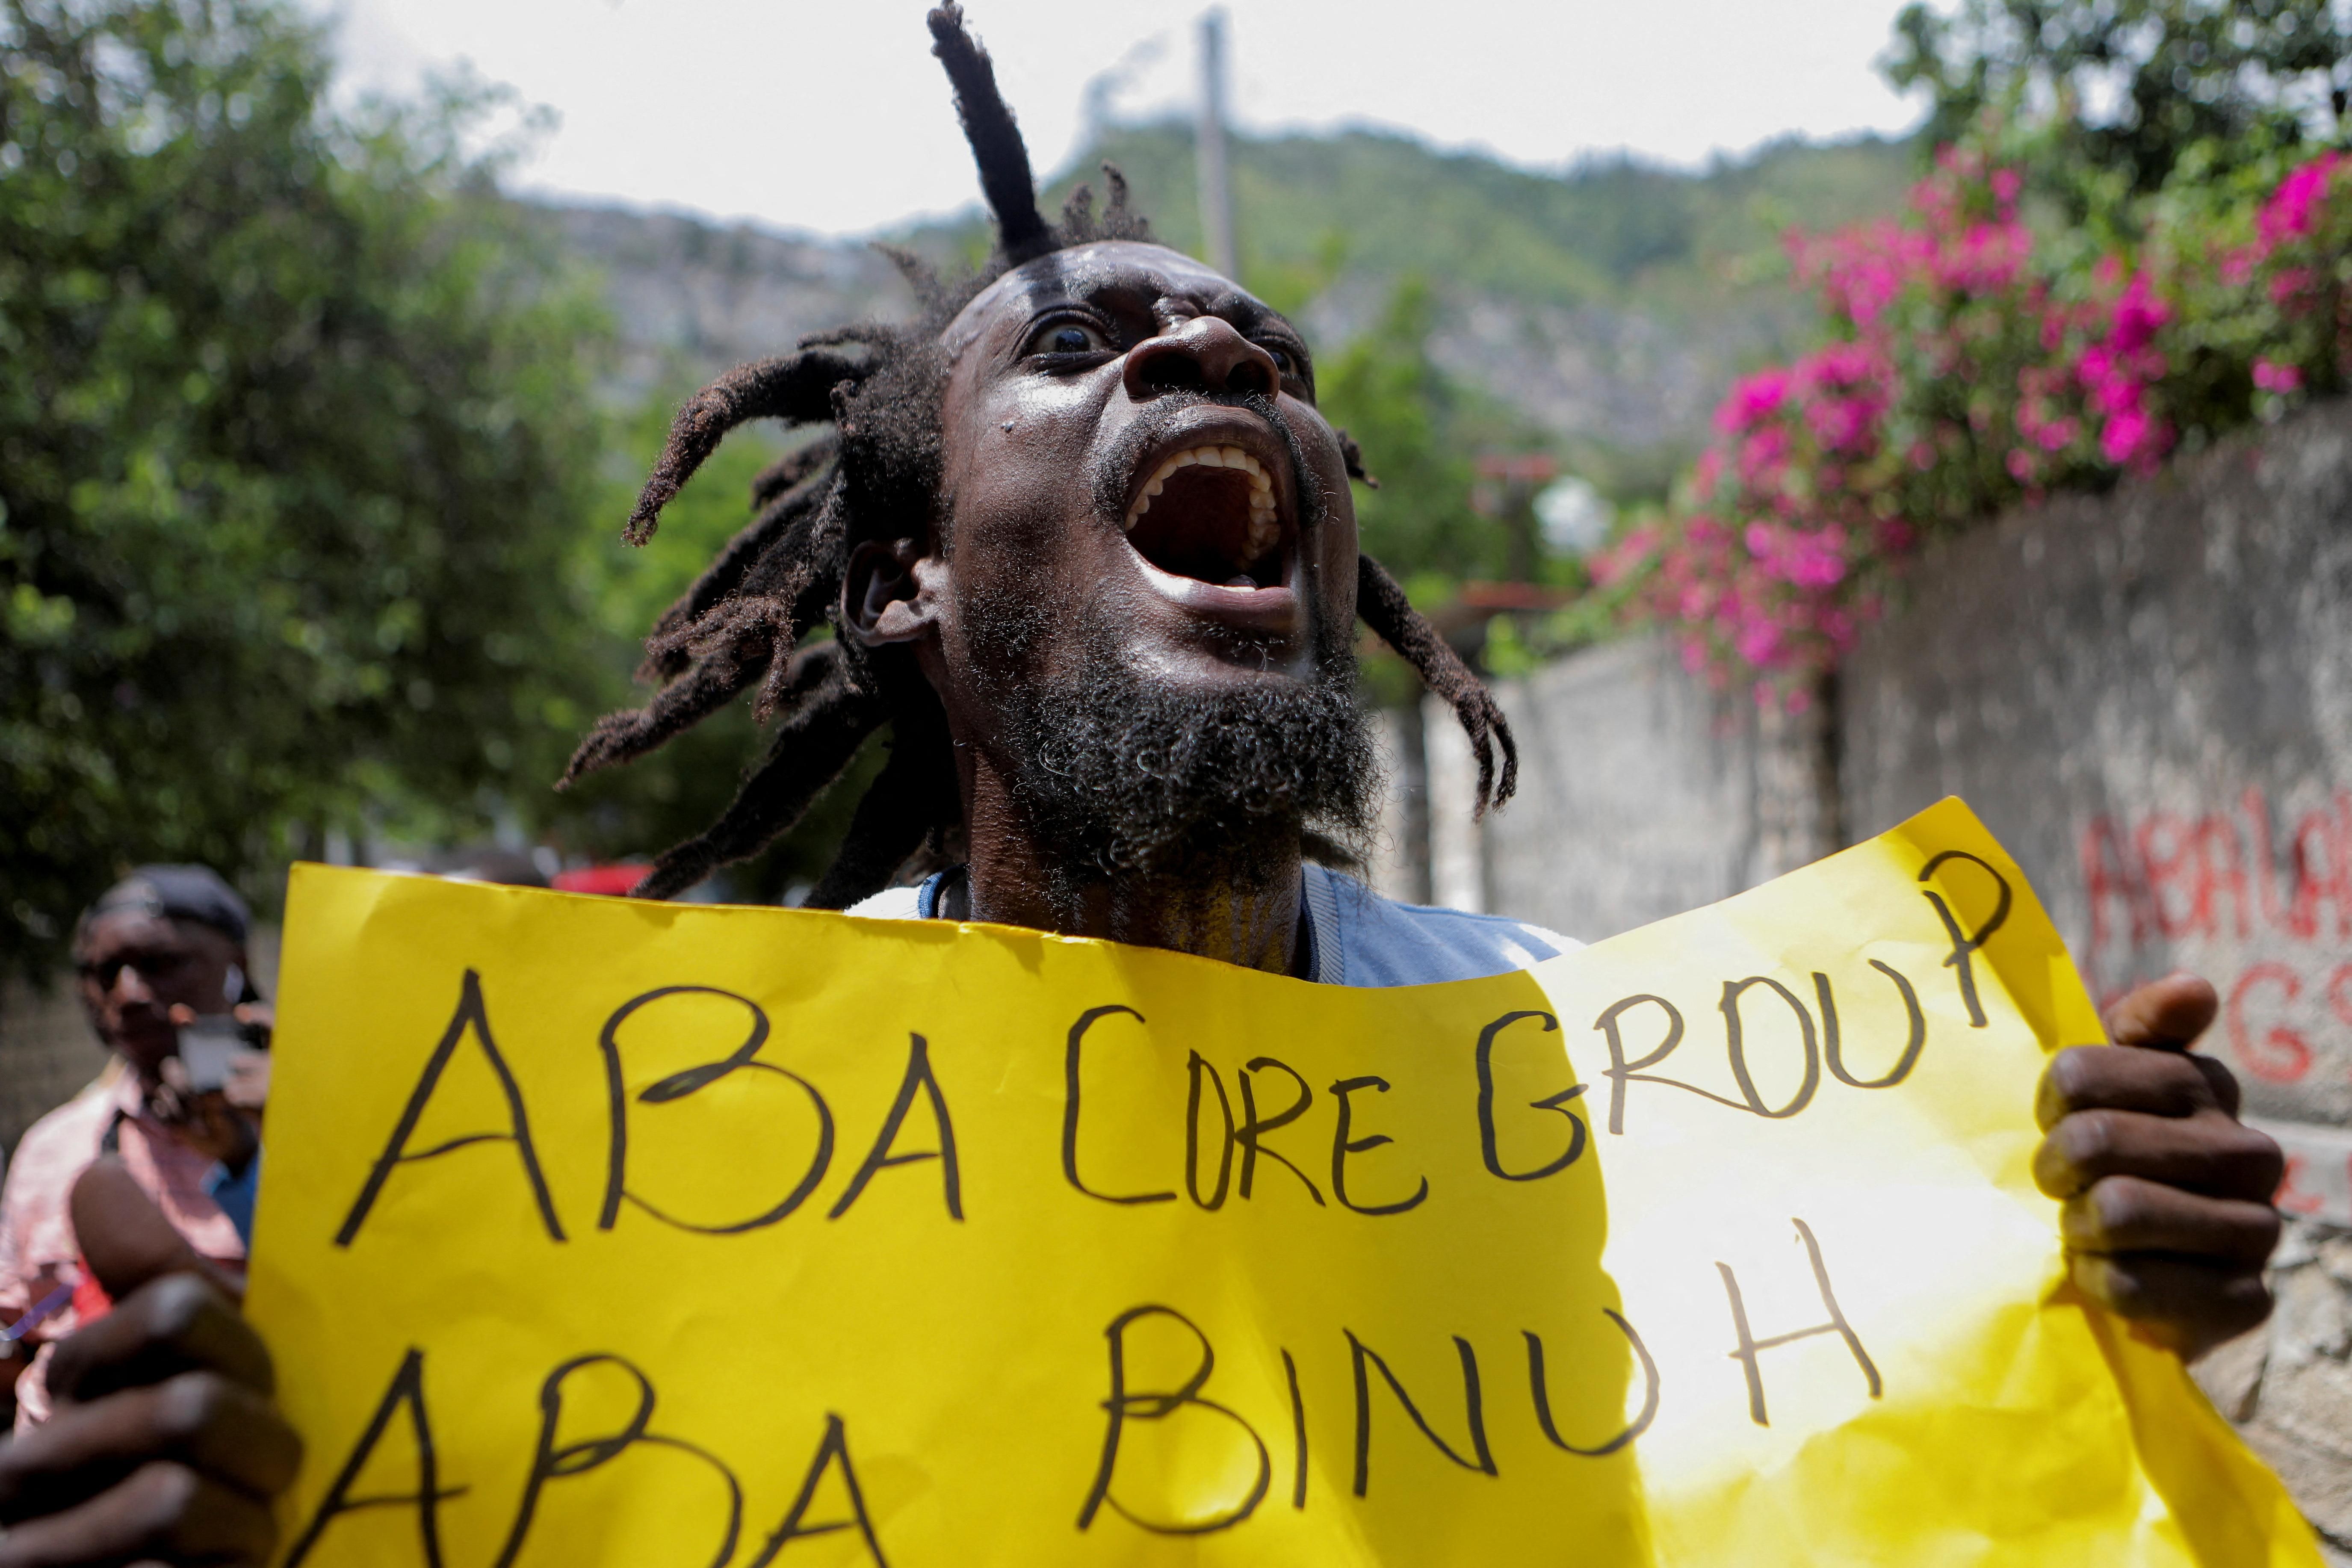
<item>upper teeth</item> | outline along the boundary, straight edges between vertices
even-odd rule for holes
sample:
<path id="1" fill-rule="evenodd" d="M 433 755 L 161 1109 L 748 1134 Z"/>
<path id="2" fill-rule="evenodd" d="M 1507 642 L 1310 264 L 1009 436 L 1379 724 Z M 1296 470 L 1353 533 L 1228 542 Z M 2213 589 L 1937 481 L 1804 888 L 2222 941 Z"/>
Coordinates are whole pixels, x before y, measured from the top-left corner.
<path id="1" fill-rule="evenodd" d="M 1250 481 L 1249 515 L 1243 565 L 1255 563 L 1275 547 L 1280 537 L 1272 479 L 1257 458 L 1237 447 L 1204 445 L 1176 453 L 1163 460 L 1150 478 L 1127 517 L 1125 526 L 1130 532 L 1173 474 L 1182 468 L 1195 465 L 1233 469 L 1245 474 Z"/>

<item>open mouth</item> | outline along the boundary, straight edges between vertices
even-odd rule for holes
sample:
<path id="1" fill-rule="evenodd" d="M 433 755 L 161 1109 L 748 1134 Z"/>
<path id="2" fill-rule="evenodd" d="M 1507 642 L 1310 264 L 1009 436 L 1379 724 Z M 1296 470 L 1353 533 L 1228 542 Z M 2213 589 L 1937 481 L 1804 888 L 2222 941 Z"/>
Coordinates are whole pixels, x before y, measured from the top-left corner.
<path id="1" fill-rule="evenodd" d="M 1233 444 L 1202 443 L 1161 458 L 1133 499 L 1124 522 L 1130 544 L 1147 562 L 1162 572 L 1228 588 L 1251 591 L 1280 585 L 1286 574 L 1286 531 L 1273 474 L 1259 458 Z"/>

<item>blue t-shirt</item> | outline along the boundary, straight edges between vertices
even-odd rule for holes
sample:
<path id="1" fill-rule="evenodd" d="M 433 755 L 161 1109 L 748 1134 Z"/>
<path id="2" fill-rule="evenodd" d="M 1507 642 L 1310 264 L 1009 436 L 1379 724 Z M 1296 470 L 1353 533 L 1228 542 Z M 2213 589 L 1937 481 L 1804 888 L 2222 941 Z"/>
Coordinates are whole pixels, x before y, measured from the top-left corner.
<path id="1" fill-rule="evenodd" d="M 1481 977 L 1521 970 L 1582 944 L 1540 927 L 1501 916 L 1400 903 L 1383 897 L 1353 878 L 1313 863 L 1306 864 L 1303 894 L 1310 949 L 1306 967 L 1308 977 L 1318 983 L 1368 987 L 1406 985 Z M 845 911 L 867 919 L 940 919 L 939 900 L 949 872 L 940 872 L 916 887 L 885 889 Z"/>

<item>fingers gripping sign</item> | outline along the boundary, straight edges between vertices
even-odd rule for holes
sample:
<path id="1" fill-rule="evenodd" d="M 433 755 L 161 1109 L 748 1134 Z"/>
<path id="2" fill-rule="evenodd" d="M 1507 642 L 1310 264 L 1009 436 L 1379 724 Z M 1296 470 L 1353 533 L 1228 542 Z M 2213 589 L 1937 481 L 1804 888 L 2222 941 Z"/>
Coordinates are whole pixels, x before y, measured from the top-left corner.
<path id="1" fill-rule="evenodd" d="M 2040 1084 L 2036 1115 L 2046 1134 L 2033 1161 L 2037 1184 L 2063 1204 L 2062 1225 L 2074 1285 L 2167 1346 L 2192 1357 L 2263 1321 L 2272 1305 L 2261 1271 L 2278 1238 L 2280 1223 L 2272 1201 L 2284 1172 L 2283 1155 L 2272 1139 L 2238 1122 L 2239 1089 L 2227 1067 L 2191 1049 L 2218 1011 L 2215 991 L 2201 979 L 2176 973 L 2129 993 L 2105 1017 L 2113 1047 L 2073 1047 L 2053 1057 Z"/>
<path id="2" fill-rule="evenodd" d="M 237 1290 L 190 1250 L 123 1167 L 110 1157 L 96 1163 L 78 1182 L 70 1200 L 75 1231 L 87 1262 L 115 1303 L 113 1310 L 58 1345 L 48 1376 L 58 1408 L 49 1422 L 10 1440 L 0 1454 L 0 1568 L 145 1561 L 259 1565 L 277 1543 L 269 1500 L 291 1483 L 300 1457 L 299 1440 L 269 1403 L 275 1379 L 268 1353 L 239 1312 Z"/>

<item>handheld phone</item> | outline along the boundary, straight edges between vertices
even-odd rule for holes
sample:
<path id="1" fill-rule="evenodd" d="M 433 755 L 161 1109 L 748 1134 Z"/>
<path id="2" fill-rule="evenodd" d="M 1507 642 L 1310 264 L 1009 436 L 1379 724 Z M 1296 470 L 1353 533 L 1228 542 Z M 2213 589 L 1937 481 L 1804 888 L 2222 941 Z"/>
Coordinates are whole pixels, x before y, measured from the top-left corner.
<path id="1" fill-rule="evenodd" d="M 246 1057 L 256 1054 L 246 1027 L 230 1015 L 202 1016 L 178 1029 L 178 1053 L 187 1074 L 189 1090 L 200 1093 L 215 1092 L 226 1087 L 236 1065 Z"/>

